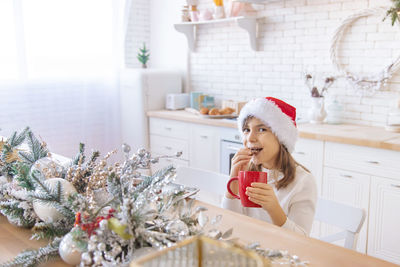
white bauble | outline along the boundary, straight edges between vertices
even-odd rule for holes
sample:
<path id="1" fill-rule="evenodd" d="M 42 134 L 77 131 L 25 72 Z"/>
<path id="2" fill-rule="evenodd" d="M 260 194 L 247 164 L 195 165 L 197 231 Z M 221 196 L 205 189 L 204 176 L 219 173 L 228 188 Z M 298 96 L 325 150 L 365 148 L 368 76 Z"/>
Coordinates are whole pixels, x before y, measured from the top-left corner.
<path id="1" fill-rule="evenodd" d="M 63 217 L 61 213 L 55 208 L 50 205 L 45 204 L 38 201 L 34 201 L 33 204 L 33 208 L 37 216 L 42 220 L 47 223 L 51 223 L 57 221 Z M 63 201 L 67 201 L 66 200 L 70 194 L 76 193 L 76 190 L 72 184 L 66 180 L 61 178 L 50 178 L 45 181 L 45 182 L 50 188 L 55 189 L 57 185 L 58 182 L 60 182 L 62 187 L 63 197 Z"/>
<path id="2" fill-rule="evenodd" d="M 81 257 L 82 251 L 78 247 L 72 237 L 71 233 L 68 233 L 68 234 L 64 236 L 60 243 L 59 248 L 59 254 L 63 261 L 71 265 L 76 265 L 80 263 L 81 261 Z"/>

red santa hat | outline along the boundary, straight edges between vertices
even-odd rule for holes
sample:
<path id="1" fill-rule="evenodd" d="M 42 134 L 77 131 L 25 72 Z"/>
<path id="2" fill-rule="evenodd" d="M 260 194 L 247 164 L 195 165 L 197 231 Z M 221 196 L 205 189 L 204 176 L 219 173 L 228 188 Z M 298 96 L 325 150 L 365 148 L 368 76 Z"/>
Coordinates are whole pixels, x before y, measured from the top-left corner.
<path id="1" fill-rule="evenodd" d="M 248 116 L 252 116 L 257 118 L 263 122 L 267 126 L 268 126 L 278 139 L 287 149 L 290 153 L 294 151 L 295 144 L 297 140 L 298 132 L 295 121 L 296 117 L 296 108 L 281 100 L 271 97 L 267 97 L 263 98 L 259 98 L 249 101 L 241 110 L 237 121 L 239 130 L 242 134 L 243 123 Z"/>

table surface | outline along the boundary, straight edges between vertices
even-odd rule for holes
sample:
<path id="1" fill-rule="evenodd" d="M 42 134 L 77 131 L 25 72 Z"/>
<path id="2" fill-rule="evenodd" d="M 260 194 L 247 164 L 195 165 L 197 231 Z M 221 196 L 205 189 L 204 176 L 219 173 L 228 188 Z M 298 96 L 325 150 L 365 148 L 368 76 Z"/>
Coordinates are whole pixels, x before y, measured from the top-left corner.
<path id="1" fill-rule="evenodd" d="M 347 249 L 314 239 L 302 236 L 298 234 L 256 219 L 198 201 L 195 205 L 200 205 L 208 208 L 207 213 L 210 219 L 219 214 L 223 215 L 219 228 L 225 231 L 232 227 L 234 229 L 232 237 L 237 237 L 243 245 L 258 241 L 263 248 L 268 248 L 286 250 L 291 254 L 299 256 L 301 260 L 306 260 L 310 262 L 310 266 L 338 267 L 355 266 L 373 267 L 398 266 L 394 264 Z M 38 248 L 47 244 L 46 241 L 29 240 L 31 234 L 30 230 L 16 227 L 8 223 L 6 217 L 0 216 L 0 264 L 15 257 L 18 253 L 25 249 L 32 248 Z M 59 259 L 42 265 L 44 266 L 68 266 Z"/>

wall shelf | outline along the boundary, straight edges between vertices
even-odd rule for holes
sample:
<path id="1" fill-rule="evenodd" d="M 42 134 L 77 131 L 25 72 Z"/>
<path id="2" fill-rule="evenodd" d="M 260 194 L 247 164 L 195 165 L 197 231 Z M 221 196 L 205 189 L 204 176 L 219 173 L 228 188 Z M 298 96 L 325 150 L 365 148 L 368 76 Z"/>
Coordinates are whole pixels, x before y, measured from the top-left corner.
<path id="1" fill-rule="evenodd" d="M 197 27 L 204 24 L 214 24 L 228 22 L 236 22 L 237 26 L 243 29 L 248 32 L 249 38 L 250 46 L 252 50 L 257 51 L 257 45 L 256 41 L 258 34 L 258 28 L 257 17 L 246 17 L 240 16 L 242 17 L 234 17 L 204 21 L 192 22 L 185 22 L 174 24 L 175 29 L 179 32 L 183 33 L 186 37 L 188 41 L 189 50 L 194 51 L 195 49 L 195 45 L 197 37 Z"/>
<path id="2" fill-rule="evenodd" d="M 267 4 L 269 2 L 275 2 L 280 0 L 232 0 L 235 2 L 249 3 L 254 4 Z"/>

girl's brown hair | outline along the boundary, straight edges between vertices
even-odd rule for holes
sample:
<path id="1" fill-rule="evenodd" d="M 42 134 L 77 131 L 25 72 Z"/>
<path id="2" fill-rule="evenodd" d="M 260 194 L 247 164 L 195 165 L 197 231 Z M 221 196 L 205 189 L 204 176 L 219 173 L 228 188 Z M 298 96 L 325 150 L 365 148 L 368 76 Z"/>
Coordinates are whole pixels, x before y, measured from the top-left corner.
<path id="1" fill-rule="evenodd" d="M 296 169 L 297 166 L 300 166 L 308 172 L 309 170 L 297 162 L 295 160 L 282 143 L 279 143 L 280 147 L 279 149 L 279 153 L 277 157 L 273 168 L 283 173 L 284 178 L 277 182 L 276 187 L 278 190 L 287 186 L 295 179 Z M 254 171 L 261 171 L 262 169 L 261 164 L 257 165 L 251 162 L 250 162 L 247 170 Z M 249 116 L 243 121 L 242 130 L 247 123 L 253 116 Z"/>

